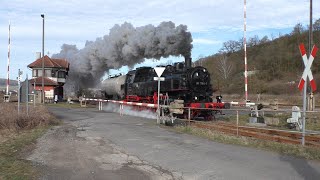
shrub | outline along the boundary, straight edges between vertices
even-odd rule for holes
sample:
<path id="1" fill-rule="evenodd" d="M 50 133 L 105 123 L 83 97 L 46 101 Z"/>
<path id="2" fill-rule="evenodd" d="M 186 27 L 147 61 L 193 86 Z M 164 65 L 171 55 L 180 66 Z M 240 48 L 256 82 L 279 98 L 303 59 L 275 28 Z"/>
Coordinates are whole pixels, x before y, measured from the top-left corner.
<path id="1" fill-rule="evenodd" d="M 51 125 L 59 123 L 47 109 L 45 106 L 41 105 L 35 106 L 37 107 L 29 106 L 28 116 L 27 113 L 25 104 L 20 106 L 20 113 L 18 116 L 18 110 L 17 103 L 0 103 L 0 130 L 4 130 L 17 131 L 25 129 L 31 129 L 40 126 L 44 126 Z"/>

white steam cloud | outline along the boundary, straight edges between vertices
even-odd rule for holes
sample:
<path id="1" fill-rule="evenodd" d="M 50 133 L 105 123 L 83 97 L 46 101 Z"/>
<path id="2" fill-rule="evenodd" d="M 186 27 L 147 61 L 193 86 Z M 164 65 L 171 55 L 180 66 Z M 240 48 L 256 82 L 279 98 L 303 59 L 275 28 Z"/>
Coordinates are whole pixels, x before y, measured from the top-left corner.
<path id="1" fill-rule="evenodd" d="M 82 88 L 95 87 L 100 82 L 103 75 L 111 69 L 118 69 L 125 65 L 131 68 L 136 64 L 144 62 L 145 59 L 159 59 L 162 57 L 175 56 L 179 56 L 181 55 L 188 59 L 191 55 L 192 43 L 191 33 L 187 31 L 187 26 L 183 25 L 175 26 L 174 22 L 168 21 L 170 22 L 163 22 L 156 27 L 152 25 L 148 25 L 134 28 L 130 23 L 125 23 L 121 25 L 116 25 L 110 29 L 110 33 L 101 38 L 97 38 L 95 42 L 87 42 L 84 48 L 79 50 L 75 45 L 71 45 L 63 44 L 60 53 L 52 56 L 54 58 L 66 58 L 70 63 L 70 67 L 69 76 L 66 83 L 65 88 L 66 93 L 75 92 L 75 89 Z"/>

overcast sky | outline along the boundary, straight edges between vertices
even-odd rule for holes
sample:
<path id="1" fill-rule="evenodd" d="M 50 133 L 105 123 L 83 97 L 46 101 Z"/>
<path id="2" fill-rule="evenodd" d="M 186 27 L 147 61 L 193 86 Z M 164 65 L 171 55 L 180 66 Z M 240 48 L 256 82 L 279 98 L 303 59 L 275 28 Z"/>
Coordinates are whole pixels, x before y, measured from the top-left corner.
<path id="1" fill-rule="evenodd" d="M 45 13 L 45 53 L 51 55 L 60 51 L 60 48 L 63 43 L 76 44 L 80 50 L 84 45 L 87 40 L 94 40 L 109 33 L 109 29 L 116 24 L 122 24 L 127 21 L 136 27 L 151 24 L 156 26 L 163 21 L 172 21 L 177 25 L 182 24 L 187 25 L 193 37 L 193 43 L 192 58 L 195 60 L 201 56 L 206 56 L 214 54 L 222 47 L 222 43 L 229 40 L 239 40 L 243 35 L 243 0 L 121 0 L 66 0 L 62 1 L 58 0 L 1 0 L 0 5 L 0 78 L 6 78 L 8 43 L 8 29 L 9 19 L 11 22 L 11 55 L 10 78 L 15 80 L 19 68 L 31 76 L 31 71 L 27 69 L 27 65 L 35 60 L 35 52 L 42 52 L 42 21 L 41 14 Z M 294 25 L 300 22 L 305 26 L 309 23 L 309 0 L 247 0 L 247 36 L 258 35 L 261 39 L 265 34 L 269 37 L 289 33 L 292 29 Z M 313 1 L 313 20 L 320 18 L 320 1 Z M 153 64 L 170 61 L 171 59 L 167 58 Z M 171 58 L 175 61 L 183 60 L 181 58 Z M 152 63 L 145 62 L 147 66 Z"/>

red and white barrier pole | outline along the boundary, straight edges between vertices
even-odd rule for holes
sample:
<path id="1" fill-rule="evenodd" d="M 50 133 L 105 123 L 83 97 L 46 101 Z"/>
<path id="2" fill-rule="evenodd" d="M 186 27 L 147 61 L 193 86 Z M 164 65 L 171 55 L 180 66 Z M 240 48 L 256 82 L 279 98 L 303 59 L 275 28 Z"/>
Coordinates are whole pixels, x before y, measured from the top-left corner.
<path id="1" fill-rule="evenodd" d="M 7 78 L 6 91 L 6 95 L 9 95 L 9 80 L 10 82 L 9 77 L 9 73 L 10 59 L 10 41 L 11 43 L 10 38 L 10 24 L 11 24 L 9 20 L 9 24 L 8 39 L 8 52 L 7 67 Z"/>
<path id="2" fill-rule="evenodd" d="M 244 0 L 244 35 L 243 39 L 244 43 L 244 56 L 245 70 L 244 74 L 245 80 L 245 102 L 247 102 L 248 98 L 248 84 L 247 75 L 248 77 L 247 68 L 247 61 L 246 46 L 246 0 Z"/>

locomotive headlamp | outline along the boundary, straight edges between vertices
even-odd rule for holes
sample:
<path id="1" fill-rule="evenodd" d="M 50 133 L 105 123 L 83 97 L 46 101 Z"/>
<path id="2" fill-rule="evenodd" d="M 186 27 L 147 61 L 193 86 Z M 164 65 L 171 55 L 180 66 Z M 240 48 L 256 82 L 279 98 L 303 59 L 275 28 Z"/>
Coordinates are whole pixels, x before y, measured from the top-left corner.
<path id="1" fill-rule="evenodd" d="M 199 99 L 197 98 L 199 97 L 195 96 L 195 100 Z"/>

